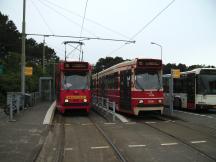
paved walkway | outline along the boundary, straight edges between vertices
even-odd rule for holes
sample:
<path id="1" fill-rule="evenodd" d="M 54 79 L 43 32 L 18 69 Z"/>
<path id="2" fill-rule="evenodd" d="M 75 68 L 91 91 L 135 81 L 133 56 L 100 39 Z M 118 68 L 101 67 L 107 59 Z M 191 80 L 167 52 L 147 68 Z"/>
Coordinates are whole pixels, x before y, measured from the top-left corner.
<path id="1" fill-rule="evenodd" d="M 16 122 L 8 122 L 8 116 L 5 115 L 1 113 L 0 120 L 0 162 L 27 162 L 34 161 L 34 159 L 37 155 L 42 145 L 47 132 L 47 129 L 45 125 L 43 125 L 43 120 L 46 113 L 51 104 L 50 102 L 43 102 L 45 103 L 40 103 L 29 109 L 21 111 L 21 113 L 17 115 L 15 115 L 15 118 Z"/>

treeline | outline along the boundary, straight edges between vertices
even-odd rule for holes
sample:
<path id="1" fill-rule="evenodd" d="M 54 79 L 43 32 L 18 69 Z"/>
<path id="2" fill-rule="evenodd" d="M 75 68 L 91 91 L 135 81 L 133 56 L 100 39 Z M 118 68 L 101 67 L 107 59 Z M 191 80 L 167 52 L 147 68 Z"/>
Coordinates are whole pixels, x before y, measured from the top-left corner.
<path id="1" fill-rule="evenodd" d="M 21 35 L 13 21 L 9 20 L 8 15 L 3 15 L 0 11 L 0 69 L 0 104 L 5 102 L 6 97 L 6 93 L 10 91 L 20 91 L 21 75 Z M 42 72 L 42 55 L 43 43 L 37 43 L 34 39 L 30 38 L 31 39 L 26 39 L 26 66 L 30 66 L 33 67 L 33 76 L 29 77 L 26 77 L 26 92 L 38 91 L 38 83 L 39 77 L 43 75 Z M 45 76 L 49 76 L 52 72 L 52 70 L 49 66 L 52 61 L 56 61 L 60 59 L 56 55 L 55 50 L 47 46 L 45 46 L 46 59 L 47 65 Z"/>
<path id="2" fill-rule="evenodd" d="M 104 69 L 106 69 L 118 63 L 122 63 L 121 62 L 129 60 L 129 59 L 124 60 L 122 57 L 114 57 L 116 58 L 111 57 L 107 57 L 105 58 L 100 58 L 97 62 L 94 67 L 93 73 L 96 73 L 102 71 Z M 194 65 L 188 66 L 184 64 L 181 64 L 181 63 L 177 65 L 178 64 L 174 64 L 168 63 L 169 64 L 164 64 L 163 67 L 163 74 L 169 74 L 171 73 L 171 69 L 180 69 L 181 72 L 192 70 L 196 68 L 213 68 L 216 66 L 204 65 Z"/>

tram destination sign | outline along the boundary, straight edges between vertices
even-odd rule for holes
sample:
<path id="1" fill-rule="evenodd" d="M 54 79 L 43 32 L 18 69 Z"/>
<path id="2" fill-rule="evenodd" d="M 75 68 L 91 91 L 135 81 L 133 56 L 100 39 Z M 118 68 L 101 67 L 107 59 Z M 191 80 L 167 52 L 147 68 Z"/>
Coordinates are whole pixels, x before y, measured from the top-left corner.
<path id="1" fill-rule="evenodd" d="M 64 64 L 64 68 L 67 69 L 88 69 L 88 63 L 86 62 L 68 62 Z"/>
<path id="2" fill-rule="evenodd" d="M 144 60 L 141 59 L 137 61 L 137 66 L 140 67 L 161 67 L 162 65 L 162 64 L 161 60 L 146 59 Z"/>

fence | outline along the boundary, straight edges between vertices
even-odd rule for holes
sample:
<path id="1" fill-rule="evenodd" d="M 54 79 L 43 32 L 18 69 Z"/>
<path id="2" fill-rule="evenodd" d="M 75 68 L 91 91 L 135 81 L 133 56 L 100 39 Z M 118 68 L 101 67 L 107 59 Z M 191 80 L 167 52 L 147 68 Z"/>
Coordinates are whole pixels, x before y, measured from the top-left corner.
<path id="1" fill-rule="evenodd" d="M 20 110 L 27 109 L 25 108 L 31 107 L 35 104 L 40 100 L 40 93 L 38 92 L 29 93 L 25 93 L 24 95 L 20 92 L 8 92 L 7 95 L 7 104 L 4 110 L 4 111 L 8 116 L 9 114 L 9 121 L 16 121 L 13 118 L 15 111 L 18 115 L 20 112 Z"/>
<path id="2" fill-rule="evenodd" d="M 95 96 L 94 97 L 93 95 L 92 100 L 93 105 L 94 105 L 99 108 L 111 114 L 112 114 L 113 118 L 113 121 L 115 121 L 116 113 L 116 106 L 115 102 L 108 101 L 110 100 L 107 98 Z"/>

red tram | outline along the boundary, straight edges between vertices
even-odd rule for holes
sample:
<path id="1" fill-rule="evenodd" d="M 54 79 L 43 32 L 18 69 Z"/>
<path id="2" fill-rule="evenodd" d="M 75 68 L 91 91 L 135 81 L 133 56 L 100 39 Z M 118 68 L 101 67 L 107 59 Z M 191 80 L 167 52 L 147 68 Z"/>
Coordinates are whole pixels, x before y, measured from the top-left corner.
<path id="1" fill-rule="evenodd" d="M 71 110 L 78 109 L 84 110 L 88 113 L 90 110 L 91 97 L 90 84 L 90 77 L 92 68 L 90 64 L 87 62 L 78 62 L 72 61 L 74 62 L 61 62 L 57 64 L 56 77 L 56 98 L 57 96 L 56 103 L 57 109 L 62 113 L 63 113 L 67 110 Z"/>
<path id="2" fill-rule="evenodd" d="M 122 112 L 137 115 L 144 111 L 159 111 L 163 113 L 163 103 L 164 97 L 163 97 L 162 74 L 162 61 L 157 59 L 136 59 L 131 61 L 126 61 L 111 67 L 96 74 L 92 76 L 93 81 L 92 86 L 93 84 L 93 89 L 92 94 L 96 96 L 109 98 L 110 101 L 114 101 L 117 105 L 116 110 Z"/>

